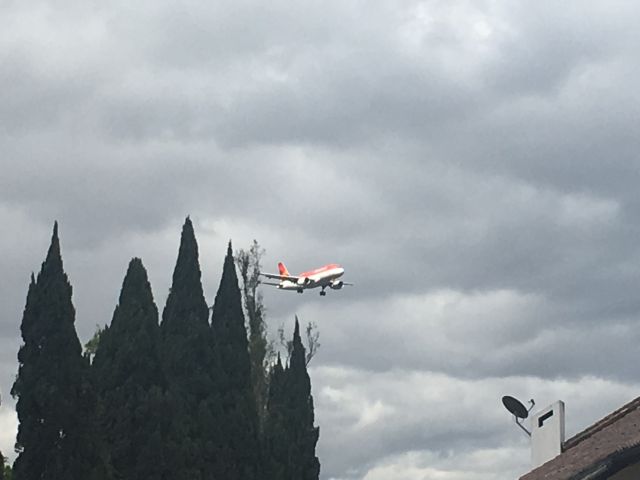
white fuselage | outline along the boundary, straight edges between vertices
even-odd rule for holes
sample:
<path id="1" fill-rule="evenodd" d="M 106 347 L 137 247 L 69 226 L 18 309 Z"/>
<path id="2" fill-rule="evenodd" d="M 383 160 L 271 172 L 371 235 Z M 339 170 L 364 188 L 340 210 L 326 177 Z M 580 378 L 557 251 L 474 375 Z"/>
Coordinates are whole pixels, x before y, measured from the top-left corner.
<path id="1" fill-rule="evenodd" d="M 278 288 L 286 290 L 295 290 L 299 291 L 305 289 L 309 289 L 321 287 L 330 287 L 335 284 L 336 280 L 344 274 L 344 268 L 338 265 L 329 265 L 318 269 L 300 274 L 297 282 L 290 280 L 282 280 L 279 285 Z"/>

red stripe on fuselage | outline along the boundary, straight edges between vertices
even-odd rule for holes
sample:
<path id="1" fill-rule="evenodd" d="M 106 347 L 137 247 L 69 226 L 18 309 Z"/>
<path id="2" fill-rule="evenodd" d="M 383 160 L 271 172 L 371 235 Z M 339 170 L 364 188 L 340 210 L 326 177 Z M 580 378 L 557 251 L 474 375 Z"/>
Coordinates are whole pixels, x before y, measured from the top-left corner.
<path id="1" fill-rule="evenodd" d="M 329 264 L 320 268 L 310 271 L 301 273 L 297 276 L 302 277 L 307 277 L 311 276 L 328 271 L 329 270 L 337 268 L 341 268 L 339 264 Z"/>

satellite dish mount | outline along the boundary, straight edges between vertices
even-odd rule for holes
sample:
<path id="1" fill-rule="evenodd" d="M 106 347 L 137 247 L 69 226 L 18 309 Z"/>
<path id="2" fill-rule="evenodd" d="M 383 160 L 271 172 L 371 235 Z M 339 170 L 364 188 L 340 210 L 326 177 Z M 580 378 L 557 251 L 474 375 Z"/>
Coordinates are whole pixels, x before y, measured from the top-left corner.
<path id="1" fill-rule="evenodd" d="M 514 416 L 515 422 L 518 426 L 520 428 L 530 437 L 531 433 L 521 422 L 528 417 L 529 413 L 535 405 L 535 401 L 532 399 L 529 400 L 530 405 L 528 409 L 518 400 L 516 398 L 509 396 L 502 396 L 502 402 L 506 409 Z"/>

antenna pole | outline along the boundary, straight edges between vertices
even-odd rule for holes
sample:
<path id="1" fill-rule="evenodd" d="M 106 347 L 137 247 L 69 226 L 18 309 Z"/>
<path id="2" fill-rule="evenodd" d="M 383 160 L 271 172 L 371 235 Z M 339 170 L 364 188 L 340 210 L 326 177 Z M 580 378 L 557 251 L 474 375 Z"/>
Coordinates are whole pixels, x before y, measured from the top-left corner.
<path id="1" fill-rule="evenodd" d="M 531 432 L 518 421 L 518 417 L 515 417 L 514 415 L 515 422 L 530 438 L 531 436 Z"/>

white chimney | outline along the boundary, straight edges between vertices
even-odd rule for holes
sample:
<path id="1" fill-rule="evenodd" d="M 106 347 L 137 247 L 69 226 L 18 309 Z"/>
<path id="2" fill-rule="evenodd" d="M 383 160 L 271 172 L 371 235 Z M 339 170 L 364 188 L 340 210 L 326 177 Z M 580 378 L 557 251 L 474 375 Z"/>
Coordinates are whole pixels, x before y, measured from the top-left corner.
<path id="1" fill-rule="evenodd" d="M 562 446 L 565 439 L 565 406 L 563 401 L 557 401 L 551 405 L 531 417 L 532 466 L 534 469 L 559 455 L 562 451 Z"/>

